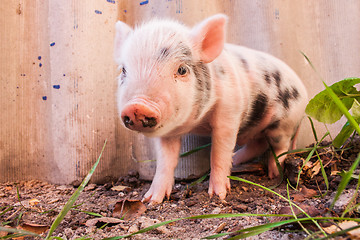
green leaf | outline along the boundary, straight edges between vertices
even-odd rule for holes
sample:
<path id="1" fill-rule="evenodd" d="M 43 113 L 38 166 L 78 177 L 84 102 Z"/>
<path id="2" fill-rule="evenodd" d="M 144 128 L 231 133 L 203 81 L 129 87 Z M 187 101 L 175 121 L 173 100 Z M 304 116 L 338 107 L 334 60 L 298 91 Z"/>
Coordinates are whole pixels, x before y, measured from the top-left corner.
<path id="1" fill-rule="evenodd" d="M 360 122 L 360 105 L 358 100 L 356 98 L 354 102 L 354 103 L 351 109 L 352 112 L 352 116 L 356 119 L 359 124 Z"/>
<path id="2" fill-rule="evenodd" d="M 333 145 L 337 148 L 341 147 L 344 143 L 351 135 L 354 132 L 355 128 L 347 121 L 339 133 L 333 141 Z M 360 105 L 358 101 L 356 99 L 353 104 L 351 109 L 352 115 L 356 122 L 359 123 L 360 123 Z"/>
<path id="3" fill-rule="evenodd" d="M 333 143 L 334 147 L 339 148 L 343 145 L 345 141 L 349 138 L 354 131 L 356 129 L 347 121 L 344 125 L 339 133 L 335 138 L 333 141 Z"/>
<path id="4" fill-rule="evenodd" d="M 333 123 L 339 120 L 343 116 L 343 112 L 339 108 L 333 99 L 329 94 L 328 91 L 324 90 L 316 95 L 313 99 L 311 99 L 305 110 L 308 115 L 312 117 L 321 122 L 328 123 Z M 360 78 L 348 78 L 334 84 L 329 87 L 341 101 L 345 106 L 349 110 L 352 106 L 355 99 L 360 100 L 360 92 L 355 89 L 354 85 L 360 83 Z"/>

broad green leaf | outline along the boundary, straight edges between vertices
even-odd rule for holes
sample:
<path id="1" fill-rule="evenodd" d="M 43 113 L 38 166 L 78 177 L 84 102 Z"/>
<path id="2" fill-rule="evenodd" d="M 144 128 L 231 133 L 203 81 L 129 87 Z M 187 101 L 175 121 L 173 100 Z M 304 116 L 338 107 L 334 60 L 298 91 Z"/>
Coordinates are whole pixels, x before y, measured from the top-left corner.
<path id="1" fill-rule="evenodd" d="M 344 143 L 351 135 L 354 132 L 355 128 L 347 121 L 339 133 L 333 141 L 333 145 L 337 148 L 341 147 Z M 353 104 L 351 109 L 352 115 L 357 123 L 360 123 L 360 105 L 358 101 L 356 99 Z"/>
<path id="2" fill-rule="evenodd" d="M 344 143 L 351 135 L 354 132 L 355 128 L 347 121 L 344 125 L 339 133 L 335 138 L 333 141 L 333 145 L 337 148 L 340 148 Z"/>
<path id="3" fill-rule="evenodd" d="M 355 119 L 359 124 L 360 122 L 360 105 L 358 100 L 355 100 L 351 109 L 352 114 Z"/>
<path id="4" fill-rule="evenodd" d="M 343 115 L 333 99 L 326 90 L 324 90 L 316 95 L 313 99 L 311 99 L 305 110 L 308 115 L 312 117 L 321 122 L 328 123 L 333 123 L 339 120 Z M 359 93 L 353 85 L 360 83 L 360 78 L 348 78 L 331 85 L 330 87 L 336 95 L 338 97 L 348 110 L 353 106 L 354 99 L 360 100 L 360 91 Z"/>

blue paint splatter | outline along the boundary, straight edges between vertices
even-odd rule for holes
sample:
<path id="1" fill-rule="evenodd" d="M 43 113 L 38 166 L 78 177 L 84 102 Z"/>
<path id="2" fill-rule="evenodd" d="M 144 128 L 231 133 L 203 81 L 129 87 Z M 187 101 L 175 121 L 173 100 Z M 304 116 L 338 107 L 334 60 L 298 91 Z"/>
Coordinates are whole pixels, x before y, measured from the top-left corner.
<path id="1" fill-rule="evenodd" d="M 124 10 L 124 13 L 127 13 L 127 10 Z"/>
<path id="2" fill-rule="evenodd" d="M 53 85 L 53 88 L 56 89 L 60 89 L 60 85 Z"/>
<path id="3" fill-rule="evenodd" d="M 107 2 L 115 4 L 115 0 L 107 0 Z"/>
<path id="4" fill-rule="evenodd" d="M 53 42 L 51 43 L 50 44 L 51 47 L 55 45 L 55 42 Z"/>
<path id="5" fill-rule="evenodd" d="M 42 98 L 45 102 L 47 100 L 47 96 L 42 96 Z"/>
<path id="6" fill-rule="evenodd" d="M 149 3 L 149 0 L 145 0 L 145 1 L 140 2 L 140 5 L 144 5 Z"/>
<path id="7" fill-rule="evenodd" d="M 38 60 L 41 60 L 42 57 L 40 56 L 38 56 Z"/>
<path id="8" fill-rule="evenodd" d="M 42 67 L 42 63 L 39 63 L 39 67 Z"/>
<path id="9" fill-rule="evenodd" d="M 96 10 L 95 9 L 95 13 L 98 14 L 102 14 L 102 11 Z"/>

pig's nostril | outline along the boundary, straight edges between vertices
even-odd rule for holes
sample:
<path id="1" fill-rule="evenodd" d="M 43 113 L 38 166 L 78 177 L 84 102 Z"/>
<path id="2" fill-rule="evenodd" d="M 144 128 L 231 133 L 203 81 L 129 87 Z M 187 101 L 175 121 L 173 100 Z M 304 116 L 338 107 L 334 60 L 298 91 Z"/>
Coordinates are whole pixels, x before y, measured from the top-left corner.
<path id="1" fill-rule="evenodd" d="M 123 121 L 126 127 L 128 127 L 132 125 L 134 125 L 134 123 L 128 116 L 124 116 L 123 119 Z"/>
<path id="2" fill-rule="evenodd" d="M 150 127 L 150 128 L 155 126 L 157 125 L 157 121 L 156 118 L 152 117 L 148 118 L 150 117 L 144 117 L 146 118 L 142 119 L 141 120 L 143 127 Z"/>

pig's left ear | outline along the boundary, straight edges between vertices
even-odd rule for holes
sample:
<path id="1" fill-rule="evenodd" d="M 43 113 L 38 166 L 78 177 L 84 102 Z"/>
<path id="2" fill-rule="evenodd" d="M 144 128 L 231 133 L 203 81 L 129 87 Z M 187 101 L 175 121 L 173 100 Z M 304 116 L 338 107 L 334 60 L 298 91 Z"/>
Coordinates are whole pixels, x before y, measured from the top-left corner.
<path id="1" fill-rule="evenodd" d="M 223 49 L 225 41 L 225 27 L 227 20 L 227 16 L 223 14 L 218 14 L 213 16 L 206 19 L 194 27 L 191 32 L 191 37 L 195 48 L 198 52 L 200 56 L 200 60 L 206 63 L 213 61 L 217 56 L 219 56 Z"/>
<path id="2" fill-rule="evenodd" d="M 121 49 L 121 47 L 126 39 L 127 39 L 128 35 L 133 31 L 132 28 L 123 22 L 119 21 L 117 21 L 115 26 L 116 34 L 115 32 L 114 47 L 114 58 L 116 62 L 119 60 Z"/>

